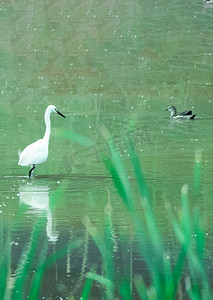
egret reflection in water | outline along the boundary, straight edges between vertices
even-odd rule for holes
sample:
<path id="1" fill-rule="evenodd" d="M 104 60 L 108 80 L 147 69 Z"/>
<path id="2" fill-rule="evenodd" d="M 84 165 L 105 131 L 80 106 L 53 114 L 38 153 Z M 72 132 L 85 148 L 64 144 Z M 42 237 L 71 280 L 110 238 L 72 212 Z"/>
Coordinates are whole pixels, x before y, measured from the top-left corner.
<path id="1" fill-rule="evenodd" d="M 19 186 L 19 203 L 20 205 L 24 204 L 30 207 L 27 211 L 28 212 L 32 212 L 36 214 L 45 214 L 47 218 L 47 222 L 46 231 L 48 238 L 48 240 L 52 242 L 56 242 L 58 239 L 58 232 L 54 230 L 53 229 L 53 224 L 52 213 L 49 201 L 49 187 L 46 185 L 33 184 L 33 182 Z"/>

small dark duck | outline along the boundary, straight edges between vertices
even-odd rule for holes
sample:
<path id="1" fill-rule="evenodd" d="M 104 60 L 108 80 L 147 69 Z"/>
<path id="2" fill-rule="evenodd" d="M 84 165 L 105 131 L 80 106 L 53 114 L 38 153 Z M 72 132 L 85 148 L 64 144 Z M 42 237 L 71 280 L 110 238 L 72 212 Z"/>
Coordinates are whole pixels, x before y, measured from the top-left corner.
<path id="1" fill-rule="evenodd" d="M 213 4 L 213 0 L 204 0 L 204 3 L 209 4 Z"/>
<path id="2" fill-rule="evenodd" d="M 195 119 L 193 118 L 197 115 L 196 114 L 192 114 L 192 110 L 182 111 L 184 112 L 178 113 L 177 112 L 177 111 L 175 107 L 173 106 L 170 106 L 164 110 L 166 111 L 170 111 L 171 113 L 170 117 L 174 119 L 189 119 L 187 120 L 192 119 L 190 120 Z"/>

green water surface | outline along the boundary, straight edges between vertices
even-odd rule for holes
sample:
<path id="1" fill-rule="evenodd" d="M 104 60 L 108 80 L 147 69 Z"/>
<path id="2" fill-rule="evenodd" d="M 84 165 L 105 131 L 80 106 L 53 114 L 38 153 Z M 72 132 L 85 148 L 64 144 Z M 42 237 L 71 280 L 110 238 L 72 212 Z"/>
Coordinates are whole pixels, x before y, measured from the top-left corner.
<path id="1" fill-rule="evenodd" d="M 126 141 L 131 137 L 149 188 L 157 223 L 171 259 L 176 260 L 179 245 L 174 236 L 166 209 L 168 202 L 177 216 L 180 208 L 180 191 L 183 184 L 188 184 L 190 210 L 198 204 L 206 238 L 205 254 L 210 275 L 213 268 L 212 256 L 213 250 L 213 206 L 212 202 L 213 188 L 212 182 L 213 162 L 212 154 L 213 104 L 213 8 L 198 1 L 147 1 L 143 0 L 91 1 L 38 0 L 34 1 L 1 1 L 0 8 L 0 150 L 1 157 L 0 180 L 0 253 L 2 262 L 6 262 L 7 277 L 0 280 L 5 287 L 4 299 L 12 299 L 14 294 L 21 299 L 27 299 L 31 280 L 39 265 L 70 242 L 80 241 L 80 245 L 70 252 L 65 252 L 62 258 L 46 269 L 40 285 L 40 299 L 80 299 L 87 272 L 95 266 L 98 275 L 103 273 L 101 256 L 88 227 L 90 221 L 100 234 L 104 233 L 106 214 L 110 219 L 110 230 L 113 247 L 113 260 L 115 264 L 115 283 L 123 276 L 131 279 L 137 274 L 143 274 L 148 285 L 150 278 L 137 247 L 137 239 L 131 219 L 102 161 L 105 156 L 111 156 L 107 141 L 112 137 L 123 160 L 132 185 L 136 189 Z M 29 144 L 42 137 L 45 131 L 44 112 L 48 104 L 54 104 L 67 118 L 51 115 L 52 133 L 50 139 L 49 156 L 46 163 L 36 168 L 36 176 L 29 180 L 27 176 L 29 168 L 18 166 L 18 149 L 22 150 Z M 163 110 L 170 105 L 175 105 L 179 111 L 191 108 L 197 115 L 194 121 L 179 122 L 170 120 L 169 113 Z M 123 299 L 118 295 L 104 298 L 102 286 L 97 283 L 92 286 L 91 299 Z M 187 299 L 184 288 L 180 287 L 180 299 Z M 18 285 L 23 272 L 26 276 L 25 283 Z M 135 290 L 130 288 L 133 299 L 138 299 Z M 27 271 L 28 261 L 33 262 Z"/>

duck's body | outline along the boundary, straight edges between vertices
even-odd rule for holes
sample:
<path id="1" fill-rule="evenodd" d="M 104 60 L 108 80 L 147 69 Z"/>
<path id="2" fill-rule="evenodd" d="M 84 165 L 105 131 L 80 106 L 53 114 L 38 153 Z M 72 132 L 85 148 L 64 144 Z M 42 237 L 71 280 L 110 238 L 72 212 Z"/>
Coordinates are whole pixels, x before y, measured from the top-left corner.
<path id="1" fill-rule="evenodd" d="M 204 0 L 204 3 L 209 4 L 213 4 L 213 0 Z"/>
<path id="2" fill-rule="evenodd" d="M 45 112 L 45 116 L 44 118 L 46 126 L 46 130 L 43 138 L 38 140 L 35 142 L 27 146 L 23 151 L 19 153 L 19 160 L 18 165 L 25 166 L 30 166 L 31 168 L 29 172 L 29 177 L 31 176 L 31 172 L 35 169 L 36 166 L 43 163 L 47 160 L 48 154 L 48 150 L 50 134 L 51 131 L 50 116 L 52 112 L 57 113 L 60 115 L 65 118 L 65 116 L 58 111 L 54 105 L 49 105 L 46 110 Z"/>
<path id="3" fill-rule="evenodd" d="M 192 110 L 182 111 L 184 112 L 178 113 L 177 112 L 177 111 L 175 107 L 173 106 L 170 106 L 164 110 L 166 111 L 170 111 L 171 115 L 169 116 L 174 119 L 189 119 L 187 120 L 192 119 L 190 120 L 195 119 L 193 118 L 197 115 L 196 114 L 192 114 Z"/>

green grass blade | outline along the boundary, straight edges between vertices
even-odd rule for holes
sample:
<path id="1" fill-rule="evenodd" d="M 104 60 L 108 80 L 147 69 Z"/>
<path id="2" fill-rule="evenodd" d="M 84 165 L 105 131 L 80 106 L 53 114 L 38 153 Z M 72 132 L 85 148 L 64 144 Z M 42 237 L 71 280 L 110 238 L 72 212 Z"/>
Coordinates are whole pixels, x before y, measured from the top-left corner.
<path id="1" fill-rule="evenodd" d="M 199 195 L 200 187 L 201 170 L 202 153 L 201 151 L 195 151 L 195 155 L 194 170 L 194 181 L 193 188 L 194 194 L 195 196 Z"/>
<path id="2" fill-rule="evenodd" d="M 104 238 L 102 234 L 100 233 L 99 233 L 98 229 L 94 226 L 88 217 L 84 217 L 86 218 L 82 219 L 82 223 L 83 223 L 85 227 L 88 231 L 96 245 L 100 252 L 102 256 L 103 258 L 105 254 Z"/>
<path id="3" fill-rule="evenodd" d="M 134 282 L 135 286 L 138 294 L 141 300 L 149 300 L 149 295 L 148 297 L 147 289 L 142 278 L 142 276 L 138 276 L 140 275 L 136 276 L 135 275 Z"/>
<path id="4" fill-rule="evenodd" d="M 200 216 L 200 212 L 197 210 L 196 209 L 194 216 L 194 222 L 195 226 L 194 230 L 196 234 L 196 240 L 195 238 L 196 244 L 196 248 L 197 254 L 203 266 L 204 264 L 204 253 L 205 241 L 205 237 L 203 229 L 201 227 Z"/>
<path id="5" fill-rule="evenodd" d="M 22 300 L 27 294 L 27 289 L 29 285 L 30 276 L 32 268 L 33 260 L 33 259 L 36 255 L 36 254 L 38 247 L 38 242 L 41 235 L 41 230 L 45 227 L 45 223 L 46 221 L 44 217 L 40 217 L 37 221 L 31 234 L 31 236 L 30 240 L 25 248 L 22 253 L 17 270 L 17 277 L 13 291 L 13 295 L 12 299 L 18 300 L 18 299 Z"/>
<path id="6" fill-rule="evenodd" d="M 155 243 L 155 247 L 149 247 L 147 243 L 147 239 L 140 217 L 137 212 L 135 206 L 133 192 L 132 192 L 129 180 L 118 151 L 116 151 L 112 140 L 109 140 L 108 142 L 111 153 L 112 159 L 105 159 L 105 164 L 111 175 L 115 185 L 119 193 L 127 207 L 134 221 L 135 227 L 140 243 L 140 247 L 142 252 L 146 257 L 146 262 L 150 265 L 154 279 L 158 288 L 159 297 L 162 297 L 163 292 L 164 288 L 162 284 L 162 272 L 163 266 L 162 261 L 162 257 L 159 260 L 159 255 L 162 255 L 162 249 L 160 240 L 156 236 L 156 226 L 152 224 L 154 224 L 154 218 L 150 204 L 149 199 L 146 199 L 147 203 L 147 209 L 145 212 L 148 228 L 151 232 L 150 236 L 152 239 L 156 239 Z M 139 164 L 135 155 L 133 158 L 133 163 L 135 167 L 135 171 L 137 178 L 138 182 L 144 182 L 145 195 L 148 197 L 148 192 L 144 178 L 142 176 L 142 172 L 138 166 Z M 151 253 L 155 250 L 155 254 Z M 150 255 L 152 258 L 150 261 Z M 141 192 L 142 191 L 144 193 L 142 188 Z"/>
<path id="7" fill-rule="evenodd" d="M 114 283 L 110 280 L 106 278 L 105 277 L 92 272 L 88 272 L 87 274 L 87 278 L 89 278 L 98 282 L 102 285 L 106 287 L 110 290 L 113 290 L 114 288 Z"/>
<path id="8" fill-rule="evenodd" d="M 135 153 L 133 142 L 129 139 L 127 144 L 130 156 L 135 173 L 135 177 L 138 184 L 138 186 L 141 196 L 145 198 L 149 201 L 149 205 L 150 203 L 150 198 L 147 185 L 142 171 L 140 166 L 140 162 L 137 155 L 136 156 L 136 151 Z"/>
<path id="9" fill-rule="evenodd" d="M 105 272 L 105 277 L 109 279 L 112 282 L 114 282 L 114 274 L 113 247 L 113 240 L 111 228 L 112 228 L 112 221 L 111 210 L 112 210 L 109 200 L 104 210 L 105 214 L 105 240 L 104 238 L 105 246 L 105 257 L 103 257 L 103 268 Z M 106 294 L 110 296 L 107 298 L 111 299 L 110 298 L 114 299 L 114 290 L 107 288 L 106 293 Z"/>
<path id="10" fill-rule="evenodd" d="M 70 140 L 83 146 L 84 147 L 91 147 L 96 144 L 93 141 L 86 137 L 78 134 L 69 130 L 65 130 L 57 129 L 55 128 L 54 130 L 56 135 L 62 138 L 64 138 Z"/>
<path id="11" fill-rule="evenodd" d="M 11 246 L 10 241 L 11 241 L 9 232 L 11 232 L 8 229 L 7 233 L 7 237 L 5 243 L 2 248 L 2 255 L 0 259 L 0 299 L 4 299 L 5 293 L 6 295 L 7 282 L 10 265 L 11 250 Z"/>
<path id="12" fill-rule="evenodd" d="M 36 299 L 38 299 L 41 285 L 40 283 L 39 276 L 40 275 L 37 268 L 33 278 L 33 285 L 36 287 L 32 288 L 32 283 L 31 286 L 29 296 L 28 298 L 31 300 Z M 46 259 L 48 250 L 48 243 L 46 239 L 41 245 L 42 245 L 39 251 L 39 258 L 37 262 L 38 265 L 44 263 Z M 35 283 L 36 281 L 36 285 Z"/>
<path id="13" fill-rule="evenodd" d="M 120 294 L 122 298 L 122 300 L 130 300 L 132 299 L 132 295 L 130 289 L 130 282 L 127 280 L 125 280 L 121 282 L 120 285 Z"/>
<path id="14" fill-rule="evenodd" d="M 48 267 L 49 267 L 57 261 L 62 258 L 67 254 L 67 252 L 71 251 L 79 247 L 82 243 L 82 241 L 78 240 L 80 241 L 71 242 L 67 245 L 59 250 L 58 250 L 48 258 L 44 260 L 42 264 L 39 266 L 38 267 L 35 275 L 34 276 L 30 291 L 29 295 L 29 299 L 31 300 L 38 299 L 39 295 L 39 289 L 43 275 Z"/>
<path id="15" fill-rule="evenodd" d="M 85 283 L 83 291 L 82 291 L 80 299 L 85 300 L 89 299 L 89 296 L 91 291 L 93 280 L 91 278 L 87 278 Z"/>
<path id="16" fill-rule="evenodd" d="M 125 171 L 123 166 L 120 160 L 120 158 L 117 159 L 117 155 L 115 155 L 114 158 L 115 161 L 116 159 L 116 168 L 110 159 L 106 158 L 103 161 L 107 170 L 108 170 L 112 177 L 114 183 L 117 190 L 124 202 L 130 212 L 133 212 L 134 209 L 133 204 L 133 199 L 132 194 L 133 194 L 129 183 L 126 177 L 125 176 Z"/>
<path id="17" fill-rule="evenodd" d="M 188 185 L 184 184 L 181 190 L 181 194 L 182 212 L 182 228 L 187 239 L 191 236 L 192 228 L 191 219 L 189 210 L 188 199 Z"/>
<path id="18" fill-rule="evenodd" d="M 84 218 L 83 223 L 93 239 L 101 254 L 102 259 L 103 263 L 103 268 L 104 278 L 111 282 L 114 282 L 114 269 L 113 254 L 112 250 L 113 248 L 112 241 L 112 237 L 110 229 L 111 228 L 110 221 L 110 207 L 105 207 L 105 232 L 104 236 L 100 233 L 98 229 L 93 225 L 89 219 L 90 218 Z M 113 299 L 114 287 L 114 285 L 107 285 L 106 288 L 106 292 L 108 299 Z"/>

